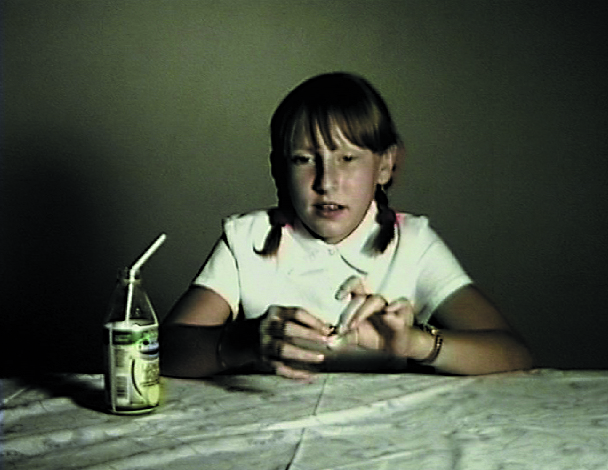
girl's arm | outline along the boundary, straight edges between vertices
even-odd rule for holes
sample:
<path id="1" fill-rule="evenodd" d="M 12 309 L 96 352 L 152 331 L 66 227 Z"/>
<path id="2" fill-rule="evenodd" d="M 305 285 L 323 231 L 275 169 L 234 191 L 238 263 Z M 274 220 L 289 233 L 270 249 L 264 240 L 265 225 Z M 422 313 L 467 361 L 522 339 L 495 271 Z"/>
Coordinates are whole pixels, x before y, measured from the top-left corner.
<path id="1" fill-rule="evenodd" d="M 516 335 L 496 308 L 475 287 L 467 286 L 458 290 L 440 305 L 434 316 L 442 326 L 440 332 L 443 342 L 438 355 L 430 365 L 442 372 L 467 375 L 483 374 L 532 368 L 532 357 L 527 347 Z M 365 348 L 384 350 L 398 357 L 420 360 L 427 359 L 434 348 L 435 337 L 413 325 L 414 316 L 412 306 L 407 301 L 400 299 L 389 304 L 379 295 L 367 295 L 366 301 L 354 316 L 350 323 L 350 328 L 357 330 L 358 344 Z M 353 295 L 363 295 L 359 288 L 354 288 Z"/>
<path id="2" fill-rule="evenodd" d="M 163 375 L 182 377 L 199 377 L 212 375 L 231 366 L 235 367 L 256 360 L 251 339 L 241 343 L 240 348 L 225 348 L 220 359 L 218 352 L 219 341 L 225 342 L 227 336 L 237 335 L 252 338 L 256 337 L 255 326 L 250 322 L 240 322 L 235 331 L 228 331 L 228 325 L 237 322 L 231 322 L 232 314 L 228 303 L 218 294 L 212 290 L 202 287 L 191 287 L 179 300 L 162 324 L 160 332 L 161 352 L 161 371 Z"/>
<path id="3" fill-rule="evenodd" d="M 439 331 L 444 340 L 440 353 L 432 365 L 438 370 L 450 373 L 473 375 L 532 368 L 533 363 L 531 353 L 521 339 L 517 336 L 497 309 L 474 287 L 468 286 L 460 289 L 442 303 L 435 313 L 435 317 L 444 329 Z M 432 349 L 433 337 L 427 334 L 426 342 L 427 352 Z"/>
<path id="4" fill-rule="evenodd" d="M 314 344 L 324 344 L 329 328 L 318 319 L 302 309 L 287 307 L 271 306 L 266 313 L 259 318 L 233 321 L 229 304 L 213 290 L 202 287 L 191 287 L 181 298 L 161 326 L 161 371 L 163 375 L 182 377 L 202 377 L 257 361 L 265 362 L 275 369 L 277 374 L 296 379 L 309 379 L 313 374 L 301 365 L 323 362 L 324 356 L 317 351 L 308 349 L 310 344 L 302 346 L 301 341 L 310 341 Z"/>

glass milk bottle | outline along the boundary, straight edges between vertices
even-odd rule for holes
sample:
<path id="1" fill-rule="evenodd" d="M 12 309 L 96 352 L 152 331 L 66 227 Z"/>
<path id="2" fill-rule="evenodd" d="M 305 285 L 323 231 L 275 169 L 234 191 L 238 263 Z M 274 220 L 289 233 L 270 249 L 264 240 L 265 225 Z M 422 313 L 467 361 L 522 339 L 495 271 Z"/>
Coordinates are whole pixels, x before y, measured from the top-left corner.
<path id="1" fill-rule="evenodd" d="M 118 414 L 137 414 L 152 411 L 159 403 L 160 390 L 159 375 L 159 360 L 158 321 L 150 301 L 142 285 L 138 271 L 126 269 L 119 273 L 117 284 L 110 303 L 108 315 L 104 327 L 104 366 L 106 399 L 111 412 Z"/>

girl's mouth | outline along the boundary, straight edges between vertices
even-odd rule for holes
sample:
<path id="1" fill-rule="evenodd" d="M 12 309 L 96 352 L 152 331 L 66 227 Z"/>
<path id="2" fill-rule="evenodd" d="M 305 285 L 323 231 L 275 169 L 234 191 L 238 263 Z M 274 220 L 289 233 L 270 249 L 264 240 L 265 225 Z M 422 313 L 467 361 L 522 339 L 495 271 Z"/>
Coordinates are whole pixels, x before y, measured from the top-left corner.
<path id="1" fill-rule="evenodd" d="M 344 206 L 338 204 L 332 203 L 322 203 L 320 204 L 315 204 L 315 207 L 320 210 L 324 210 L 331 211 L 339 210 L 344 208 Z"/>
<path id="2" fill-rule="evenodd" d="M 345 206 L 339 204 L 333 203 L 319 203 L 314 205 L 315 210 L 322 216 L 327 217 L 333 217 L 340 214 L 345 208 Z"/>

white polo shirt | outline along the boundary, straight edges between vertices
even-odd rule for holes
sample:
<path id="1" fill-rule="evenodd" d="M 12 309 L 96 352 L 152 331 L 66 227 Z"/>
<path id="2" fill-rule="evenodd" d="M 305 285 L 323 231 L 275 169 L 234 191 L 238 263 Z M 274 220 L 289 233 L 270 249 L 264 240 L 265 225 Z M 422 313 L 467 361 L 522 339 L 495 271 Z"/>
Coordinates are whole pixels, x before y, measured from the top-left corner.
<path id="1" fill-rule="evenodd" d="M 228 302 L 235 317 L 240 310 L 246 318 L 255 318 L 264 314 L 270 305 L 300 307 L 330 324 L 335 324 L 347 301 L 336 300 L 336 294 L 341 285 L 351 276 L 359 276 L 370 293 L 379 293 L 389 302 L 404 296 L 413 303 L 419 321 L 426 322 L 441 302 L 458 289 L 472 282 L 446 245 L 429 226 L 427 218 L 403 213 L 397 213 L 396 236 L 383 254 L 374 254 L 366 250 L 379 229 L 375 219 L 378 207 L 373 203 L 359 227 L 346 239 L 337 244 L 331 245 L 313 237 L 300 223 L 282 228 L 282 239 L 276 256 L 264 257 L 256 254 L 262 247 L 271 227 L 267 211 L 258 211 L 247 214 L 231 216 L 224 221 L 224 235 L 217 243 L 212 253 L 193 283 L 214 290 Z"/>

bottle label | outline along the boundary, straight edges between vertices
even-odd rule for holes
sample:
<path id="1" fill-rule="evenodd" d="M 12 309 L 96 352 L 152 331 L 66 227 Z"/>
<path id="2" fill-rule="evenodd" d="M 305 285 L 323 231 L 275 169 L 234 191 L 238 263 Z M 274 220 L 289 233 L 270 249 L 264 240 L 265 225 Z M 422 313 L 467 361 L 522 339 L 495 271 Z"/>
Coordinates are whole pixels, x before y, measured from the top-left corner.
<path id="1" fill-rule="evenodd" d="M 106 369 L 105 379 L 107 400 L 112 411 L 116 413 L 135 413 L 149 411 L 158 405 L 160 394 L 158 324 L 139 325 L 133 322 L 114 322 L 105 325 Z"/>

